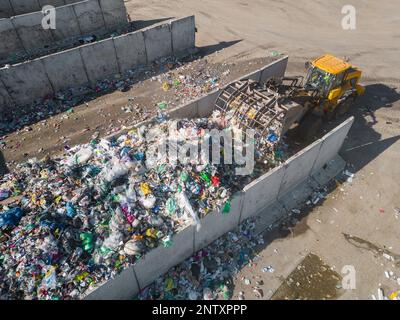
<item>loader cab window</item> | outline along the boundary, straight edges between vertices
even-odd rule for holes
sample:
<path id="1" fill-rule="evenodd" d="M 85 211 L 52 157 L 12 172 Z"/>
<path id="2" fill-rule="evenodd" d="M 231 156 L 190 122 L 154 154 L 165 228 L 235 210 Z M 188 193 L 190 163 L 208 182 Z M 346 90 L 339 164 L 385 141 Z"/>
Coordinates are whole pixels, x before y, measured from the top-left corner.
<path id="1" fill-rule="evenodd" d="M 338 88 L 342 86 L 345 73 L 346 72 L 342 72 L 342 73 L 336 75 L 335 77 L 334 84 L 333 83 L 332 89 Z"/>
<path id="2" fill-rule="evenodd" d="M 306 86 L 307 86 L 314 89 L 318 89 L 319 91 L 322 95 L 326 95 L 330 89 L 331 89 L 334 84 L 335 80 L 335 76 L 320 69 L 314 66 L 309 69 L 307 76 Z"/>

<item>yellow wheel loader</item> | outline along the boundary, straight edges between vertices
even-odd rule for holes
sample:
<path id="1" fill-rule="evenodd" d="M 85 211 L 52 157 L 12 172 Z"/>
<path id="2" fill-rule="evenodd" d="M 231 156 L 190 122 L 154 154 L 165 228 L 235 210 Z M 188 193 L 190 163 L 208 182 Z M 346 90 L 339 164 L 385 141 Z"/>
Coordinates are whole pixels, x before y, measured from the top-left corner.
<path id="1" fill-rule="evenodd" d="M 307 72 L 306 76 L 286 77 L 279 79 L 271 79 L 265 83 L 259 83 L 252 80 L 243 80 L 232 83 L 223 90 L 216 100 L 216 107 L 228 118 L 232 118 L 242 129 L 255 129 L 257 139 L 262 139 L 271 134 L 280 137 L 295 124 L 299 124 L 299 132 L 307 139 L 316 133 L 324 119 L 330 119 L 347 112 L 356 98 L 364 93 L 365 89 L 359 82 L 361 75 L 361 71 L 347 62 L 329 54 L 325 54 L 311 62 L 306 63 Z"/>

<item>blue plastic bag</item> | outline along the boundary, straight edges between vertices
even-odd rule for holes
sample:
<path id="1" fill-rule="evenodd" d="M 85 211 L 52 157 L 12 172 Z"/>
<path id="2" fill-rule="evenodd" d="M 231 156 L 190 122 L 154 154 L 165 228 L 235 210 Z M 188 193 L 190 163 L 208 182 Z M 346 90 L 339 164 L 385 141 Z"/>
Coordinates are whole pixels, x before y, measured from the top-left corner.
<path id="1" fill-rule="evenodd" d="M 13 227 L 17 226 L 23 215 L 23 212 L 21 208 L 17 207 L 16 207 L 0 213 L 0 227 L 6 226 L 10 226 Z"/>

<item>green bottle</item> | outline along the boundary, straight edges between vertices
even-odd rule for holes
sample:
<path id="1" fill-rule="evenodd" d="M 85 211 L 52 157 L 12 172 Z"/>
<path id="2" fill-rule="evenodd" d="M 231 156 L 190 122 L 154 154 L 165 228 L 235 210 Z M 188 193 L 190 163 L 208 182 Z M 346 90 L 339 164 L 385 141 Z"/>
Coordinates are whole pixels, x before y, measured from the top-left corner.
<path id="1" fill-rule="evenodd" d="M 224 214 L 226 214 L 230 212 L 231 208 L 231 201 L 229 200 L 227 200 L 223 207 L 222 212 Z"/>

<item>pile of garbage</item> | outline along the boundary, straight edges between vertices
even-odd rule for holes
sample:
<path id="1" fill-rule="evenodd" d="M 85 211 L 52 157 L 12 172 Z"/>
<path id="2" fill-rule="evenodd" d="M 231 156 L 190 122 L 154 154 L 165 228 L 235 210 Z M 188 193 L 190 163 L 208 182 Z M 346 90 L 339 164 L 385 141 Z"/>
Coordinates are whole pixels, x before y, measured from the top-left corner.
<path id="1" fill-rule="evenodd" d="M 224 81 L 231 72 L 227 66 L 220 67 L 209 65 L 207 59 L 196 64 L 185 64 L 175 70 L 172 70 L 152 79 L 159 81 L 164 92 L 169 93 L 173 93 L 173 100 L 183 103 L 197 99 L 207 93 L 220 88 Z M 172 105 L 175 101 L 171 101 Z"/>
<path id="2" fill-rule="evenodd" d="M 158 246 L 171 246 L 172 235 L 190 224 L 201 225 L 201 218 L 214 210 L 229 214 L 233 194 L 256 176 L 285 160 L 283 153 L 285 146 L 282 141 L 271 143 L 262 150 L 269 153 L 261 157 L 258 150 L 256 157 L 258 169 L 248 176 L 235 175 L 235 166 L 231 164 L 191 161 L 174 163 L 163 157 L 149 157 L 149 150 L 156 150 L 162 143 L 161 137 L 173 123 L 177 126 L 177 144 L 181 145 L 206 139 L 206 129 L 228 129 L 229 125 L 218 112 L 209 118 L 172 121 L 160 113 L 154 125 L 144 125 L 114 139 L 106 140 L 95 137 L 87 144 L 71 148 L 63 156 L 52 159 L 47 157 L 39 161 L 34 159 L 18 165 L 14 171 L 0 178 L 0 299 L 78 299 L 91 286 L 109 279 L 141 258 L 146 252 Z"/>

